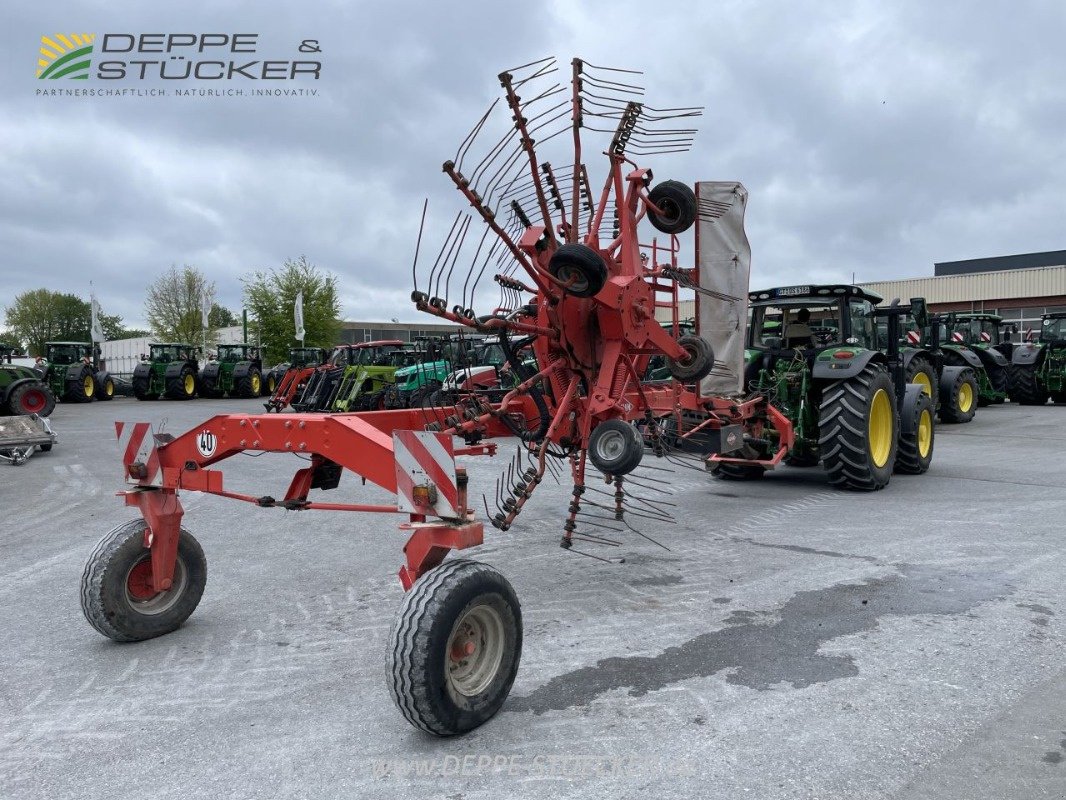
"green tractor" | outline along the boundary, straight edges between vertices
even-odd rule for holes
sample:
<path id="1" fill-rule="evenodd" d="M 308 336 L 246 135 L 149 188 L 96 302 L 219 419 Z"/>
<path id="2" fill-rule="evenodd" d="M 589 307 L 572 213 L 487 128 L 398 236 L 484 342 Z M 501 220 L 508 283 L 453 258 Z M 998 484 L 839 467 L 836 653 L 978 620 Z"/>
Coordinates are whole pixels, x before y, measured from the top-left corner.
<path id="1" fill-rule="evenodd" d="M 394 384 L 397 370 L 417 364 L 419 350 L 399 339 L 366 343 L 365 347 L 353 353 L 353 359 L 344 370 L 332 404 L 332 409 L 340 412 L 374 410 L 383 406 L 385 389 Z"/>
<path id="2" fill-rule="evenodd" d="M 451 374 L 457 370 L 480 365 L 479 354 L 483 349 L 485 337 L 454 334 L 446 338 L 424 340 L 425 360 L 397 370 L 394 385 L 386 387 L 382 402 L 383 408 L 417 408 L 427 404 L 432 396 L 441 389 Z"/>
<path id="3" fill-rule="evenodd" d="M 1026 342 L 1013 348 L 1009 391 L 1012 400 L 1023 405 L 1044 405 L 1049 397 L 1057 404 L 1066 404 L 1066 311 L 1042 315 L 1039 335 L 1036 342 L 1029 341 L 1029 335 Z"/>
<path id="4" fill-rule="evenodd" d="M 939 318 L 928 316 L 925 325 L 918 325 L 907 312 L 900 316 L 899 352 L 903 360 L 905 381 L 919 384 L 934 400 L 940 421 L 944 423 L 968 423 L 974 418 L 978 406 L 979 382 L 975 369 L 969 365 L 946 364 L 942 348 L 943 326 Z M 887 323 L 881 321 L 879 328 L 882 350 L 887 352 Z"/>
<path id="5" fill-rule="evenodd" d="M 899 349 L 900 317 L 909 312 L 924 321 L 926 307 L 922 299 L 913 299 L 910 307 L 893 306 L 873 308 L 882 298 L 855 285 L 783 287 L 750 293 L 751 314 L 746 353 L 745 384 L 751 393 L 765 396 L 773 410 L 789 419 L 795 438 L 783 461 L 798 468 L 822 465 L 832 486 L 867 492 L 885 487 L 894 473 L 924 474 L 932 461 L 934 434 L 934 399 L 921 383 L 908 383 Z M 750 462 L 771 460 L 781 447 L 773 425 L 756 423 L 746 430 L 742 449 L 726 458 L 711 456 L 711 472 L 721 479 L 742 480 L 763 477 L 765 465 Z M 888 352 L 879 350 L 878 319 L 886 319 Z"/>
<path id="6" fill-rule="evenodd" d="M 978 407 L 1005 403 L 1009 382 L 1009 359 L 999 350 L 991 345 L 999 343 L 1001 320 L 998 316 L 989 314 L 964 314 L 950 313 L 936 317 L 945 327 L 945 335 L 941 347 L 945 365 L 956 366 L 970 366 L 974 371 L 978 381 Z"/>
<path id="7" fill-rule="evenodd" d="M 195 397 L 198 389 L 199 369 L 197 358 L 198 348 L 188 343 L 150 343 L 148 354 L 142 356 L 141 362 L 135 367 L 132 377 L 132 387 L 135 398 L 142 401 L 155 400 L 161 397 L 176 400 L 187 400 Z"/>
<path id="8" fill-rule="evenodd" d="M 46 350 L 45 380 L 54 395 L 65 402 L 90 402 L 94 399 L 104 401 L 113 399 L 115 391 L 114 381 L 109 373 L 99 365 L 100 350 L 91 343 L 83 342 L 47 342 Z"/>
<path id="9" fill-rule="evenodd" d="M 260 397 L 263 393 L 262 364 L 257 347 L 244 343 L 218 344 L 216 357 L 207 362 L 200 374 L 200 396 L 217 398 L 224 396 L 246 398 Z"/>
<path id="10" fill-rule="evenodd" d="M 36 414 L 41 417 L 48 417 L 56 406 L 56 397 L 37 371 L 29 367 L 13 364 L 12 357 L 17 351 L 13 346 L 0 343 L 0 415 L 21 415 Z"/>

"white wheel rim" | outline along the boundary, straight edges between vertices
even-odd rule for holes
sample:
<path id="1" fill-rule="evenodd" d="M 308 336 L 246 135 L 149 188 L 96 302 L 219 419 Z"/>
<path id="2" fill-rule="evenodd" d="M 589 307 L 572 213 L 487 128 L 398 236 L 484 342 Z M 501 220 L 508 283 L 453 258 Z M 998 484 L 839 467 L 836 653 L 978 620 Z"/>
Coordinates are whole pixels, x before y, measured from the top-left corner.
<path id="1" fill-rule="evenodd" d="M 621 431 L 611 430 L 598 437 L 596 444 L 596 455 L 598 460 L 605 463 L 613 462 L 622 457 L 626 450 L 626 438 Z"/>
<path id="2" fill-rule="evenodd" d="M 503 620 L 498 610 L 489 605 L 482 604 L 469 607 L 455 624 L 449 637 L 445 657 L 445 667 L 448 687 L 454 694 L 468 698 L 476 697 L 486 691 L 497 675 L 503 660 L 505 637 Z"/>

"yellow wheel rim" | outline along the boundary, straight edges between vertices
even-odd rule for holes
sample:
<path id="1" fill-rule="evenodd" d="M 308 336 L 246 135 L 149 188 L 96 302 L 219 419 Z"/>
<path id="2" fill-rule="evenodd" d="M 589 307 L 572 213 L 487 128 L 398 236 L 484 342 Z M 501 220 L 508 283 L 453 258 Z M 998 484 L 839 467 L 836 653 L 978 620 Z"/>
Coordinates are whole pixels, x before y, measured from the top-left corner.
<path id="1" fill-rule="evenodd" d="M 911 378 L 911 382 L 922 386 L 922 391 L 928 396 L 932 397 L 932 384 L 928 374 L 924 371 L 919 371 Z"/>
<path id="2" fill-rule="evenodd" d="M 961 385 L 958 395 L 958 407 L 961 412 L 967 412 L 972 408 L 974 400 L 974 394 L 971 386 L 968 382 Z"/>
<path id="3" fill-rule="evenodd" d="M 86 397 L 92 397 L 94 393 L 95 389 L 93 377 L 90 375 L 86 375 L 83 380 L 83 390 Z"/>
<path id="4" fill-rule="evenodd" d="M 190 396 L 194 393 L 195 389 L 195 380 L 192 374 L 187 374 L 184 379 L 184 390 L 185 394 Z"/>
<path id="5" fill-rule="evenodd" d="M 105 385 L 105 392 L 108 397 L 113 396 L 114 392 L 114 386 L 113 382 L 109 379 Z"/>
<path id="6" fill-rule="evenodd" d="M 260 392 L 261 386 L 260 376 L 257 374 L 253 374 L 251 378 L 251 387 L 254 394 L 258 394 Z"/>
<path id="7" fill-rule="evenodd" d="M 932 448 L 933 434 L 933 421 L 931 412 L 925 408 L 920 415 L 918 427 L 918 438 L 917 443 L 919 455 L 923 458 L 927 458 Z"/>
<path id="8" fill-rule="evenodd" d="M 893 418 L 891 402 L 888 395 L 884 389 L 878 389 L 871 401 L 868 428 L 868 436 L 870 456 L 875 466 L 879 468 L 887 464 L 891 451 L 893 440 Z"/>

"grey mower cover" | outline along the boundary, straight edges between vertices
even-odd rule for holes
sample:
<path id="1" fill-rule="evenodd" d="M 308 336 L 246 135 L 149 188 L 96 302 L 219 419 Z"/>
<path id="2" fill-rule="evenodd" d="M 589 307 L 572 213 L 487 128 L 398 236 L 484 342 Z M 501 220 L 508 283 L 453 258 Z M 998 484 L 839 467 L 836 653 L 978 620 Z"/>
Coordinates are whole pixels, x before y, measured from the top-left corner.
<path id="1" fill-rule="evenodd" d="M 735 397 L 743 394 L 745 347 L 751 253 L 744 227 L 744 218 L 748 195 L 743 185 L 735 181 L 705 181 L 696 184 L 699 211 L 696 234 L 697 262 L 700 290 L 697 294 L 699 333 L 712 346 L 716 361 L 714 369 L 700 384 L 701 394 Z"/>

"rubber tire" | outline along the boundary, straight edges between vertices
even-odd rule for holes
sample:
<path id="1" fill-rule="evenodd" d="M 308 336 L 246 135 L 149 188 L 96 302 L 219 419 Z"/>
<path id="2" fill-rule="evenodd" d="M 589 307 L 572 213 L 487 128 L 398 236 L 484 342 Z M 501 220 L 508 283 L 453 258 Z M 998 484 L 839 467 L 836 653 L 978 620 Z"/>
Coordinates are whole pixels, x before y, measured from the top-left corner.
<path id="1" fill-rule="evenodd" d="M 381 394 L 381 404 L 384 409 L 389 410 L 400 409 L 406 407 L 398 389 L 395 384 L 391 384 L 384 389 Z"/>
<path id="2" fill-rule="evenodd" d="M 929 380 L 929 386 L 931 391 L 935 393 L 937 391 L 938 383 L 937 373 L 932 363 L 926 357 L 919 355 L 915 355 L 907 366 L 904 375 L 905 383 L 918 383 L 914 379 L 917 374 L 924 372 Z"/>
<path id="3" fill-rule="evenodd" d="M 567 243 L 560 246 L 551 256 L 548 267 L 550 274 L 562 281 L 567 281 L 574 277 L 578 278 L 580 282 L 572 288 L 566 289 L 567 293 L 576 297 L 592 297 L 599 293 L 607 281 L 608 271 L 603 257 L 595 250 L 583 244 L 577 243 Z"/>
<path id="4" fill-rule="evenodd" d="M 942 423 L 951 424 L 961 424 L 970 422 L 975 416 L 978 405 L 977 400 L 979 392 L 979 385 L 971 368 L 961 373 L 952 386 L 948 397 L 940 397 L 939 419 Z M 973 404 L 967 412 L 959 411 L 957 399 L 963 382 L 969 384 L 974 400 Z"/>
<path id="5" fill-rule="evenodd" d="M 594 428 L 589 438 L 588 457 L 592 464 L 606 475 L 619 476 L 628 474 L 638 467 L 643 457 L 644 451 L 644 438 L 634 425 L 619 419 L 611 419 L 600 423 Z M 623 449 L 613 457 L 599 452 L 599 447 L 606 437 L 619 437 Z"/>
<path id="6" fill-rule="evenodd" d="M 177 377 L 167 381 L 165 395 L 168 399 L 179 400 L 189 400 L 194 398 L 196 394 L 196 377 L 194 372 L 190 366 L 184 365 Z M 185 390 L 185 378 L 190 375 L 193 375 L 193 392 L 189 395 Z"/>
<path id="7" fill-rule="evenodd" d="M 689 229 L 694 223 L 697 217 L 697 199 L 692 189 L 686 184 L 673 180 L 667 180 L 653 187 L 648 196 L 652 203 L 662 209 L 664 213 L 662 217 L 649 208 L 647 216 L 652 225 L 658 230 L 667 234 L 679 234 Z"/>
<path id="8" fill-rule="evenodd" d="M 890 482 L 898 447 L 898 422 L 895 391 L 891 377 L 882 365 L 870 362 L 857 376 L 828 384 L 823 391 L 819 417 L 819 448 L 830 485 L 845 489 L 859 491 L 875 491 L 883 488 Z M 884 465 L 878 467 L 873 461 L 868 438 L 868 417 L 873 397 L 879 389 L 884 390 L 890 401 L 892 426 L 890 451 Z"/>
<path id="9" fill-rule="evenodd" d="M 409 408 L 420 408 L 432 406 L 432 402 L 427 403 L 433 395 L 441 390 L 442 384 L 435 380 L 430 380 L 425 384 L 412 392 L 409 399 Z"/>
<path id="10" fill-rule="evenodd" d="M 132 384 L 134 395 L 138 401 L 149 401 L 158 399 L 158 395 L 147 390 L 150 383 L 142 379 L 135 379 Z"/>
<path id="11" fill-rule="evenodd" d="M 83 403 L 91 402 L 95 393 L 95 380 L 93 380 L 93 394 L 86 395 L 84 389 L 86 377 L 93 379 L 91 367 L 85 365 L 81 371 L 78 378 L 74 381 L 68 381 L 66 390 L 63 399 L 70 402 Z"/>
<path id="12" fill-rule="evenodd" d="M 1000 394 L 1000 397 L 991 401 L 992 404 L 1003 404 L 1009 391 L 1009 382 L 1008 367 L 1000 366 L 994 364 L 986 368 L 989 380 L 992 386 L 993 390 Z"/>
<path id="13" fill-rule="evenodd" d="M 178 557 L 184 565 L 188 581 L 180 597 L 172 607 L 158 614 L 148 615 L 138 612 L 127 600 L 125 583 L 128 570 L 148 552 L 143 543 L 144 519 L 136 518 L 115 527 L 102 538 L 89 556 L 82 575 L 80 593 L 82 609 L 89 623 L 101 634 L 118 642 L 142 641 L 174 631 L 181 626 L 197 607 L 206 585 L 207 571 L 206 559 L 199 543 L 187 530 L 181 528 L 178 546 Z"/>
<path id="14" fill-rule="evenodd" d="M 789 454 L 784 459 L 786 465 L 798 468 L 808 468 L 817 466 L 820 462 L 820 457 L 812 454 L 795 455 Z"/>
<path id="15" fill-rule="evenodd" d="M 109 401 L 113 399 L 115 391 L 113 379 L 108 374 L 101 383 L 96 385 L 96 391 L 93 395 L 97 401 Z"/>
<path id="16" fill-rule="evenodd" d="M 262 378 L 259 370 L 252 368 L 248 374 L 236 381 L 233 394 L 242 398 L 252 398 L 260 396 L 262 385 Z M 254 384 L 253 378 L 259 376 L 259 384 L 258 389 Z"/>
<path id="17" fill-rule="evenodd" d="M 913 432 L 909 434 L 904 434 L 901 429 L 894 472 L 904 474 L 924 474 L 931 465 L 935 443 L 935 427 L 933 420 L 935 409 L 932 398 L 922 392 L 914 409 Z M 928 452 L 923 456 L 919 448 L 918 428 L 922 417 L 926 413 L 929 417 L 929 422 L 932 427 L 931 438 Z"/>
<path id="18" fill-rule="evenodd" d="M 736 481 L 747 481 L 760 479 L 764 477 L 766 469 L 759 465 L 739 464 L 727 462 L 715 462 L 710 471 L 714 477 L 721 480 Z"/>
<path id="19" fill-rule="evenodd" d="M 1010 395 L 1012 399 L 1022 405 L 1033 406 L 1041 406 L 1046 404 L 1049 397 L 1048 390 L 1041 385 L 1035 365 L 1024 365 L 1012 364 L 1010 374 Z"/>
<path id="20" fill-rule="evenodd" d="M 261 381 L 261 388 L 260 397 L 272 397 L 276 391 L 278 383 L 277 375 L 271 370 Z"/>
<path id="21" fill-rule="evenodd" d="M 691 382 L 699 380 L 709 374 L 714 365 L 715 357 L 711 345 L 701 337 L 693 335 L 686 335 L 678 338 L 677 343 L 689 353 L 688 361 L 676 361 L 668 358 L 668 365 L 671 376 L 675 379 L 682 382 Z"/>
<path id="22" fill-rule="evenodd" d="M 463 558 L 446 562 L 422 575 L 405 595 L 390 634 L 387 680 L 391 694 L 404 718 L 417 728 L 439 736 L 463 734 L 479 726 L 494 716 L 506 700 L 518 670 L 522 644 L 522 622 L 520 605 L 511 584 L 498 572 L 488 565 Z M 484 692 L 462 705 L 456 702 L 448 691 L 444 666 L 447 662 L 447 645 L 455 623 L 476 599 L 482 599 L 495 608 L 503 620 L 506 642 L 499 670 L 490 685 Z"/>
<path id="23" fill-rule="evenodd" d="M 56 398 L 47 385 L 39 382 L 32 382 L 19 385 L 12 392 L 8 399 L 8 407 L 12 414 L 23 415 L 34 413 L 41 417 L 48 417 L 53 412 L 56 405 Z M 45 400 L 44 405 L 40 410 L 34 409 L 26 409 L 22 407 L 24 397 L 32 391 L 38 391 L 44 394 Z"/>

